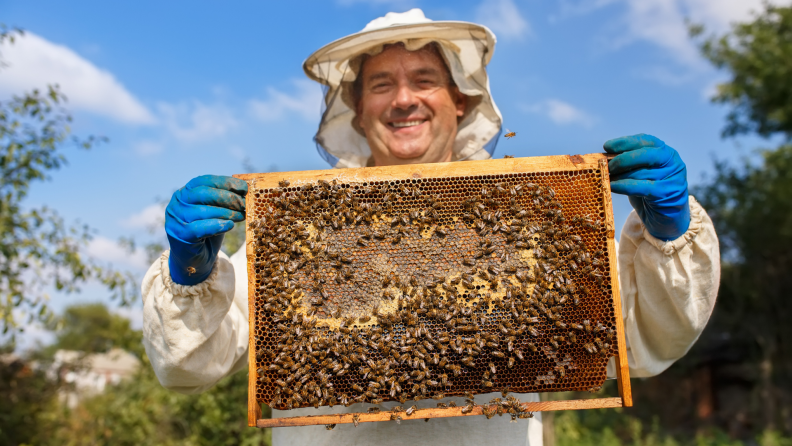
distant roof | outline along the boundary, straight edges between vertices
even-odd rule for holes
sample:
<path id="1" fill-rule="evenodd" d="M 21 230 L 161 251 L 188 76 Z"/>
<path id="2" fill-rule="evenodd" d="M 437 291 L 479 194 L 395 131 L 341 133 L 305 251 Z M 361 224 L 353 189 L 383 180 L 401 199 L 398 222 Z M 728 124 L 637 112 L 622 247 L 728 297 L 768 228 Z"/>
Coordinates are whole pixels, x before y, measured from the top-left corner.
<path id="1" fill-rule="evenodd" d="M 105 353 L 98 353 L 86 354 L 85 352 L 68 350 L 58 350 L 55 354 L 55 361 L 63 364 L 76 363 L 96 371 L 112 371 L 122 373 L 134 372 L 140 366 L 140 361 L 137 357 L 122 349 L 114 348 Z"/>

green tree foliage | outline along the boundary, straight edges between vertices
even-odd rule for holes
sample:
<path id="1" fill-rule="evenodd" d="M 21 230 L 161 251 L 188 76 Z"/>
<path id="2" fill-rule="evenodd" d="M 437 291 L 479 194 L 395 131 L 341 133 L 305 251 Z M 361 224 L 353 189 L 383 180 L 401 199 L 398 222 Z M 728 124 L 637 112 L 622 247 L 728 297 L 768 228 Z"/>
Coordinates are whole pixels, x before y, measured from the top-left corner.
<path id="1" fill-rule="evenodd" d="M 159 383 L 149 364 L 146 360 L 140 371 L 133 379 L 124 382 L 100 395 L 85 401 L 73 410 L 60 407 L 43 414 L 38 418 L 41 425 L 38 436 L 32 440 L 34 444 L 79 446 L 119 445 L 196 445 L 269 445 L 269 431 L 247 427 L 247 373 L 241 372 L 221 380 L 215 387 L 199 395 L 183 395 L 163 388 Z"/>
<path id="2" fill-rule="evenodd" d="M 735 25 L 732 32 L 720 37 L 709 38 L 702 45 L 702 52 L 716 67 L 726 70 L 731 76 L 730 80 L 718 86 L 713 102 L 729 105 L 732 109 L 727 118 L 727 124 L 723 132 L 724 137 L 755 132 L 765 137 L 778 133 L 786 134 L 787 139 L 792 138 L 792 46 L 792 8 L 766 4 L 766 10 L 749 23 Z M 694 36 L 703 33 L 703 27 L 696 26 L 691 29 Z"/>
<path id="3" fill-rule="evenodd" d="M 94 304 L 85 304 L 73 305 L 66 308 L 63 315 L 56 319 L 56 341 L 45 349 L 50 353 L 60 349 L 80 351 L 87 353 L 101 353 L 106 352 L 112 348 L 120 348 L 136 354 L 139 358 L 144 356 L 141 331 L 132 329 L 128 318 L 110 312 L 106 305 L 99 303 Z"/>
<path id="4" fill-rule="evenodd" d="M 718 345 L 725 335 L 730 341 L 724 348 L 754 369 L 755 404 L 752 408 L 754 418 L 759 426 L 792 428 L 787 420 L 792 407 L 792 328 L 789 322 L 792 317 L 792 231 L 792 146 L 785 145 L 773 150 L 762 151 L 762 164 L 746 162 L 738 169 L 719 162 L 716 167 L 717 173 L 713 180 L 696 191 L 714 222 L 723 246 L 724 258 L 718 305 L 703 342 Z"/>
<path id="5" fill-rule="evenodd" d="M 657 418 L 647 421 L 631 415 L 624 409 L 595 409 L 597 410 L 557 412 L 554 416 L 555 446 L 750 446 L 792 446 L 792 439 L 786 438 L 775 432 L 768 431 L 746 441 L 731 438 L 720 430 L 704 430 L 692 435 L 672 435 L 661 427 Z"/>
<path id="6" fill-rule="evenodd" d="M 721 286 L 715 311 L 701 339 L 678 369 L 692 366 L 709 369 L 715 384 L 729 387 L 728 393 L 714 388 L 715 416 L 723 426 L 741 425 L 740 430 L 780 430 L 788 434 L 792 433 L 792 328 L 789 321 L 792 316 L 792 237 L 792 145 L 785 144 L 775 149 L 760 151 L 760 162 L 745 161 L 737 167 L 721 162 L 716 163 L 715 177 L 693 190 L 715 223 L 721 244 L 722 264 Z M 725 137 L 755 132 L 763 137 L 784 136 L 788 142 L 792 136 L 792 7 L 779 7 L 765 4 L 765 8 L 748 23 L 734 25 L 730 34 L 705 40 L 701 45 L 702 54 L 717 67 L 729 72 L 730 80 L 719 85 L 713 101 L 731 106 L 723 133 Z M 692 33 L 695 37 L 703 32 L 702 27 L 693 27 Z"/>
<path id="7" fill-rule="evenodd" d="M 43 371 L 32 368 L 24 361 L 7 358 L 0 358 L 0 424 L 0 445 L 20 445 L 30 441 L 38 428 L 38 415 L 51 409 L 57 391 L 59 387 L 59 383 L 47 377 Z"/>
<path id="8" fill-rule="evenodd" d="M 51 288 L 63 292 L 75 292 L 88 281 L 97 280 L 102 283 L 123 302 L 127 302 L 135 295 L 134 282 L 129 275 L 104 266 L 84 255 L 84 248 L 91 239 L 93 231 L 86 225 L 68 226 L 56 211 L 45 206 L 33 208 L 24 205 L 30 188 L 35 182 L 48 180 L 50 171 L 60 169 L 67 161 L 62 149 L 69 145 L 85 149 L 91 148 L 98 140 L 92 137 L 80 140 L 70 137 L 70 123 L 72 118 L 63 106 L 66 98 L 56 86 L 49 86 L 45 92 L 35 90 L 0 102 L 0 316 L 3 333 L 21 331 L 20 320 L 50 320 L 52 316 L 46 305 L 47 296 L 45 290 Z M 0 27 L 0 45 L 9 43 L 21 32 Z"/>
<path id="9" fill-rule="evenodd" d="M 247 427 L 247 373 L 241 372 L 221 380 L 215 387 L 199 395 L 183 395 L 163 388 L 157 379 L 140 343 L 142 332 L 130 328 L 129 320 L 111 312 L 102 304 L 69 306 L 60 317 L 64 324 L 56 334 L 55 348 L 79 349 L 88 352 L 99 352 L 128 344 L 138 350 L 142 363 L 135 375 L 115 386 L 108 386 L 102 394 L 83 400 L 73 410 L 61 404 L 55 396 L 60 384 L 45 377 L 43 372 L 22 361 L 11 363 L 0 361 L 0 398 L 9 404 L 0 404 L 0 445 L 143 445 L 269 445 L 269 431 Z M 42 360 L 49 355 L 43 353 L 36 355 Z"/>

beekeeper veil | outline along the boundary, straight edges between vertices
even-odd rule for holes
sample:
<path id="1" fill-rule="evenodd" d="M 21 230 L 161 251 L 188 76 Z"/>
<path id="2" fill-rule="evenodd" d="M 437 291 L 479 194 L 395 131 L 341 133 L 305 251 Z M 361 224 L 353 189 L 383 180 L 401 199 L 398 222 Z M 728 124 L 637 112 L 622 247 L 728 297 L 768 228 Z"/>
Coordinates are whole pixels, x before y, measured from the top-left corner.
<path id="1" fill-rule="evenodd" d="M 302 66 L 308 77 L 322 84 L 325 92 L 322 117 L 315 139 L 319 152 L 328 163 L 337 168 L 372 166 L 372 154 L 364 134 L 356 122 L 353 88 L 364 55 L 374 56 L 380 53 L 386 45 L 400 43 L 409 51 L 414 51 L 434 42 L 444 60 L 459 91 L 468 97 L 466 108 L 458 123 L 457 135 L 453 147 L 452 160 L 477 160 L 491 158 L 501 131 L 502 117 L 491 96 L 486 67 L 492 56 L 496 41 L 494 34 L 484 26 L 467 22 L 449 21 L 433 21 L 426 18 L 419 8 L 403 13 L 389 13 L 372 21 L 361 31 L 328 44 L 311 55 Z"/>

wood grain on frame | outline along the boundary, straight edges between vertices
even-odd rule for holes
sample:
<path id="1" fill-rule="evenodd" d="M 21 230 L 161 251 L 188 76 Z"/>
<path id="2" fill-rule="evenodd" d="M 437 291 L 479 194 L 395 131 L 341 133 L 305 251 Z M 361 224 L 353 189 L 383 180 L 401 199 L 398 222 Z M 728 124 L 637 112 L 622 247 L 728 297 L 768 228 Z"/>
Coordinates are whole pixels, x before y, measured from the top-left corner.
<path id="1" fill-rule="evenodd" d="M 491 175 L 530 172 L 573 171 L 599 168 L 599 161 L 605 159 L 605 154 L 589 154 L 585 155 L 571 155 L 519 158 L 446 163 L 414 164 L 395 166 L 390 166 L 287 172 L 279 172 L 255 174 L 241 174 L 233 176 L 247 181 L 257 188 L 277 188 L 279 180 L 288 179 L 292 187 L 324 180 L 330 181 L 334 179 L 344 183 L 353 182 L 382 181 L 396 179 L 438 178 L 480 175 Z"/>
<path id="2" fill-rule="evenodd" d="M 302 426 L 336 424 L 346 424 L 353 423 L 353 417 L 357 415 L 359 423 L 368 422 L 381 422 L 388 421 L 393 422 L 392 415 L 398 415 L 402 417 L 401 422 L 426 419 L 471 416 L 483 416 L 483 406 L 479 405 L 474 407 L 472 411 L 466 414 L 462 413 L 463 407 L 445 408 L 435 408 L 419 409 L 409 416 L 404 412 L 395 413 L 387 411 L 376 413 L 350 413 L 264 419 L 258 421 L 257 426 L 261 428 Z M 600 408 L 613 408 L 622 407 L 622 398 L 616 397 L 612 398 L 605 398 L 559 401 L 531 402 L 521 404 L 525 411 L 538 412 L 564 410 L 576 410 Z M 509 417 L 509 414 L 504 414 L 503 417 Z M 489 407 L 494 408 L 494 404 Z"/>
<path id="3" fill-rule="evenodd" d="M 599 160 L 602 181 L 603 201 L 603 206 L 605 210 L 605 218 L 608 229 L 608 236 L 607 240 L 610 264 L 611 287 L 617 336 L 617 343 L 618 353 L 615 358 L 619 394 L 625 407 L 633 406 L 625 339 L 623 315 L 621 298 L 615 238 L 615 225 L 613 215 L 609 173 L 607 159 Z"/>
<path id="4" fill-rule="evenodd" d="M 257 401 L 256 394 L 256 390 L 257 374 L 255 368 L 255 329 L 256 325 L 255 312 L 255 280 L 256 276 L 254 266 L 251 261 L 246 262 L 247 267 L 248 287 L 248 298 L 249 346 L 248 359 L 249 363 L 248 392 L 248 426 L 255 427 L 257 422 L 261 417 L 261 404 Z M 254 245 L 248 241 L 254 240 L 248 225 L 246 232 L 246 255 L 248 259 L 255 258 Z M 252 215 L 255 204 L 248 191 L 248 197 L 246 200 L 246 215 Z"/>

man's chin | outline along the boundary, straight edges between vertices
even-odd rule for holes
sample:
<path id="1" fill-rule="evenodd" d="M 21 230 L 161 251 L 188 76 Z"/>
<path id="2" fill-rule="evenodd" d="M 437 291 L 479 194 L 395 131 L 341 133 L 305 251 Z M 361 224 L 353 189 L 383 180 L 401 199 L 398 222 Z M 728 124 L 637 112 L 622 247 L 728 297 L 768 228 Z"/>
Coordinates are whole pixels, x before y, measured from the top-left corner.
<path id="1" fill-rule="evenodd" d="M 429 148 L 428 146 L 423 146 L 419 144 L 394 144 L 388 146 L 388 151 L 391 157 L 406 161 L 418 159 L 422 158 L 427 152 Z"/>

